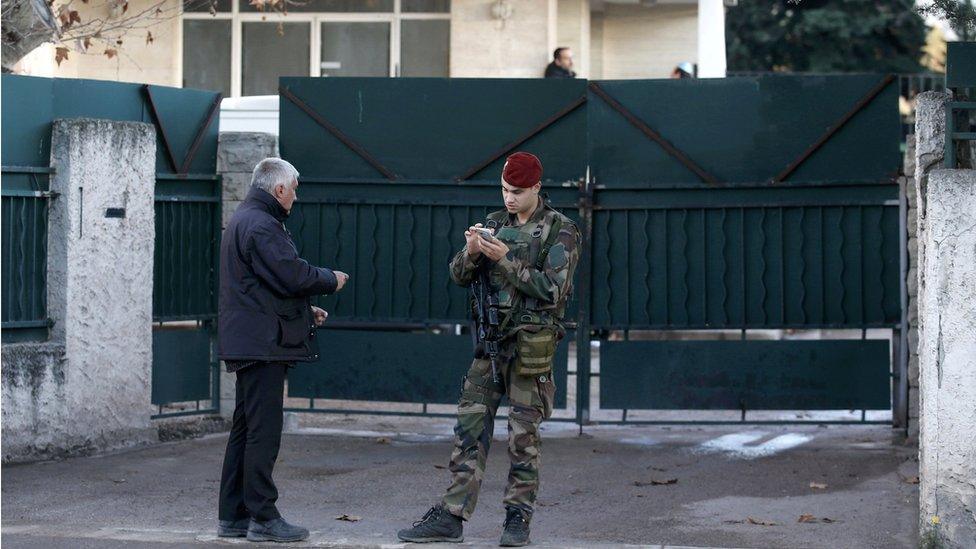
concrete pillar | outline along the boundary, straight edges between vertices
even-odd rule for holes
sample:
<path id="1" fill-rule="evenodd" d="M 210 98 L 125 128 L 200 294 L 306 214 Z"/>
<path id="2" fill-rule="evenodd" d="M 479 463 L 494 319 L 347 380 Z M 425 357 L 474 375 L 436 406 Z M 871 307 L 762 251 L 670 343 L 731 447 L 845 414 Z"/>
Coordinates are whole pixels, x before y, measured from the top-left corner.
<path id="1" fill-rule="evenodd" d="M 909 414 L 908 435 L 909 441 L 917 439 L 918 429 L 918 396 L 919 374 L 917 303 L 920 286 L 924 284 L 920 267 L 924 254 L 924 241 L 920 238 L 926 222 L 925 194 L 930 172 L 943 166 L 945 137 L 945 106 L 950 97 L 947 93 L 930 91 L 919 94 L 916 98 L 916 117 L 914 138 L 910 143 L 909 153 L 913 159 L 906 163 L 906 174 L 913 178 L 908 188 L 908 243 L 909 277 L 907 281 L 909 297 L 909 322 L 911 327 L 907 335 L 909 359 Z"/>
<path id="2" fill-rule="evenodd" d="M 222 175 L 222 207 L 223 221 L 222 226 L 226 227 L 228 221 L 249 191 L 252 172 L 257 163 L 266 157 L 279 157 L 277 136 L 273 134 L 250 132 L 220 132 L 218 140 L 217 172 Z M 220 392 L 220 415 L 228 420 L 232 418 L 235 404 L 236 376 L 228 373 L 221 363 Z"/>
<path id="3" fill-rule="evenodd" d="M 919 312 L 920 436 L 920 530 L 924 540 L 943 542 L 929 546 L 976 547 L 976 394 L 976 287 L 976 191 L 976 170 L 936 170 L 929 173 L 924 195 L 925 224 L 920 237 L 924 254 L 919 270 Z"/>
<path id="4" fill-rule="evenodd" d="M 54 321 L 52 340 L 64 346 L 62 405 L 67 413 L 66 422 L 47 425 L 62 446 L 102 450 L 156 440 L 151 423 L 152 305 L 154 238 L 154 203 L 156 132 L 151 124 L 89 119 L 59 119 L 52 124 L 51 165 L 55 172 L 51 180 L 51 190 L 60 194 L 51 205 L 49 234 L 48 289 L 49 314 Z"/>
<path id="5" fill-rule="evenodd" d="M 723 0 L 698 0 L 698 78 L 724 78 L 726 73 L 725 7 Z"/>

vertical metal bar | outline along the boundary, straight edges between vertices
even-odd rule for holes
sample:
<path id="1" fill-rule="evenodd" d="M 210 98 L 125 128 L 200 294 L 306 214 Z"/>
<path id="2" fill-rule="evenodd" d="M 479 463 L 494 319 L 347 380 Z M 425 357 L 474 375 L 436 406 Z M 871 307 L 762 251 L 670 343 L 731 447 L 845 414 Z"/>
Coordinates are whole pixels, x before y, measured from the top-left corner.
<path id="1" fill-rule="evenodd" d="M 741 294 L 742 296 L 742 314 L 741 321 L 743 329 L 743 335 L 742 339 L 745 339 L 745 328 L 748 324 L 747 317 L 747 297 L 746 266 L 745 235 L 745 208 L 740 206 L 740 252 L 741 258 L 740 269 L 742 288 Z"/>
<path id="2" fill-rule="evenodd" d="M 859 298 L 860 304 L 860 322 L 863 326 L 867 322 L 866 313 L 866 292 L 865 281 L 866 263 L 864 258 L 865 250 L 864 221 L 864 207 L 860 204 L 857 208 L 858 213 L 859 249 L 858 257 L 859 261 L 859 282 L 860 294 Z"/>
<path id="3" fill-rule="evenodd" d="M 909 358 L 908 339 L 908 332 L 911 328 L 908 321 L 908 313 L 909 303 L 907 285 L 907 281 L 909 269 L 907 222 L 907 183 L 903 180 L 900 185 L 899 208 L 899 254 L 900 274 L 899 279 L 900 325 L 893 335 L 893 339 L 897 342 L 897 367 L 893 368 L 895 375 L 892 385 L 893 389 L 892 401 L 894 426 L 902 428 L 908 435 L 909 420 L 908 397 L 910 381 L 908 377 L 908 364 Z"/>
<path id="4" fill-rule="evenodd" d="M 665 313 L 665 325 L 671 327 L 670 302 L 671 293 L 670 290 L 670 263 L 669 258 L 670 252 L 669 229 L 668 215 L 669 211 L 665 209 L 662 213 L 663 217 L 663 236 L 662 240 L 664 244 L 664 273 L 665 289 L 664 293 Z"/>
<path id="5" fill-rule="evenodd" d="M 628 237 L 625 241 L 625 263 L 626 267 L 624 271 L 625 285 L 625 293 L 626 297 L 625 301 L 626 311 L 626 325 L 630 326 L 632 322 L 631 311 L 631 274 L 632 270 L 631 259 L 631 241 Z M 625 234 L 630 236 L 630 210 L 624 210 Z"/>
<path id="6" fill-rule="evenodd" d="M 826 257 L 827 246 L 826 246 L 824 226 L 824 206 L 818 207 L 819 215 L 820 246 L 821 276 L 821 323 L 827 324 L 826 294 L 827 292 L 826 266 L 827 262 Z"/>
<path id="7" fill-rule="evenodd" d="M 433 205 L 427 205 L 427 225 L 428 229 L 427 234 L 428 249 L 427 274 L 427 299 L 426 318 L 430 320 L 432 312 L 431 308 L 433 293 L 432 287 L 433 277 L 432 263 L 434 247 L 433 234 Z"/>
<path id="8" fill-rule="evenodd" d="M 944 168 L 950 169 L 954 169 L 956 166 L 955 144 L 953 138 L 953 134 L 955 131 L 955 114 L 953 110 L 951 102 L 946 105 L 946 120 L 944 162 Z"/>
<path id="9" fill-rule="evenodd" d="M 651 308 L 651 298 L 652 290 L 650 282 L 651 264 L 650 241 L 650 236 L 648 224 L 650 213 L 650 209 L 644 209 L 644 213 L 643 232 L 645 240 L 644 257 L 647 267 L 644 274 L 644 282 L 646 294 L 644 306 L 647 325 L 653 324 L 653 316 Z"/>
<path id="10" fill-rule="evenodd" d="M 577 350 L 577 385 L 576 418 L 581 430 L 583 425 L 590 421 L 590 380 L 591 376 L 590 317 L 590 309 L 592 302 L 591 278 L 592 274 L 592 246 L 593 232 L 592 228 L 593 214 L 593 189 L 589 180 L 580 185 L 578 207 L 583 230 L 582 239 L 582 251 L 580 263 L 580 286 L 577 294 L 579 299 L 578 322 L 576 338 Z"/>
<path id="11" fill-rule="evenodd" d="M 707 233 L 707 210 L 702 207 L 701 212 L 702 250 L 702 259 L 703 289 L 703 299 L 702 310 L 703 312 L 702 323 L 707 326 L 709 325 L 708 305 L 708 271 L 707 267 L 708 263 L 707 242 L 708 242 Z"/>
<path id="12" fill-rule="evenodd" d="M 20 317 L 23 319 L 28 319 L 26 293 L 28 293 L 24 290 L 28 288 L 26 259 L 27 255 L 27 204 L 30 199 L 26 197 L 19 199 L 21 210 L 18 229 L 20 245 L 20 260 L 17 270 L 19 280 L 18 303 L 20 310 Z"/>
<path id="13" fill-rule="evenodd" d="M 780 252 L 781 267 L 780 272 L 781 294 L 780 310 L 781 316 L 781 323 L 786 325 L 786 302 L 787 298 L 785 282 L 786 259 L 785 250 L 785 244 L 784 219 L 785 211 L 783 207 L 779 207 L 779 214 Z"/>
<path id="14" fill-rule="evenodd" d="M 360 205 L 357 203 L 353 205 L 354 215 L 353 233 L 354 231 L 353 246 L 354 252 L 353 269 L 358 269 L 359 263 L 360 219 L 359 219 Z M 350 316 L 355 317 L 359 316 L 358 305 L 358 293 L 357 289 L 358 285 L 354 285 L 352 295 L 352 310 Z"/>
<path id="15" fill-rule="evenodd" d="M 30 319 L 35 320 L 40 319 L 37 310 L 37 294 L 43 289 L 42 285 L 38 284 L 38 256 L 37 252 L 38 244 L 38 219 L 40 216 L 38 205 L 42 203 L 43 198 L 36 198 L 31 201 L 30 227 L 31 231 L 30 259 L 29 263 L 30 271 L 30 286 L 29 290 L 30 298 Z"/>
<path id="16" fill-rule="evenodd" d="M 396 205 L 390 204 L 390 222 L 389 226 L 393 232 L 393 236 L 390 240 L 390 267 L 388 272 L 389 280 L 389 309 L 391 318 L 396 317 L 395 308 L 395 301 L 394 282 L 396 279 L 396 239 L 398 232 L 392 228 L 397 227 L 396 220 Z"/>

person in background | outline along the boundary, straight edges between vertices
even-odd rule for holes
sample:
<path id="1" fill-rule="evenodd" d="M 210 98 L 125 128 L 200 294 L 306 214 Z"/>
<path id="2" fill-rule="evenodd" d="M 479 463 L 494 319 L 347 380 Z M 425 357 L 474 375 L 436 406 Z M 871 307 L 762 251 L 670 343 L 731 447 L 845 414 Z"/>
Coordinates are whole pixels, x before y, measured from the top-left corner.
<path id="1" fill-rule="evenodd" d="M 675 66 L 670 76 L 671 79 L 690 79 L 695 78 L 695 71 L 694 66 L 691 62 L 684 61 Z"/>
<path id="2" fill-rule="evenodd" d="M 545 71 L 545 78 L 575 78 L 576 74 L 573 70 L 573 57 L 572 50 L 567 47 L 561 47 L 554 50 L 553 56 L 553 60 L 547 67 Z"/>

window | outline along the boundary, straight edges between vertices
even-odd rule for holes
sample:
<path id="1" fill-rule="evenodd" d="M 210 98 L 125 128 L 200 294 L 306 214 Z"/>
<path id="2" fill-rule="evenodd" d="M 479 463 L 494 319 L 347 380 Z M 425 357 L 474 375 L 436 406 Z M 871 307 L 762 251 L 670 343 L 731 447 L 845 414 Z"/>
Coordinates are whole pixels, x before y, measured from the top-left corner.
<path id="1" fill-rule="evenodd" d="M 379 76 L 444 77 L 449 76 L 450 0 L 295 0 L 287 5 L 287 14 L 256 11 L 250 0 L 183 0 L 183 80 L 184 86 L 223 91 L 226 96 L 276 94 L 280 76 Z"/>
<path id="2" fill-rule="evenodd" d="M 401 24 L 401 68 L 400 75 L 407 77 L 448 77 L 450 21 L 446 20 L 403 20 Z"/>
<path id="3" fill-rule="evenodd" d="M 322 76 L 351 76 L 380 77 L 389 76 L 390 64 L 390 24 L 385 22 L 374 23 L 360 22 L 323 22 L 321 26 L 321 59 L 320 63 Z"/>
<path id="4" fill-rule="evenodd" d="M 231 95 L 231 20 L 183 20 L 183 87 L 190 88 L 219 91 L 226 97 Z"/>
<path id="5" fill-rule="evenodd" d="M 309 51 L 310 37 L 310 24 L 303 23 L 245 22 L 243 26 L 242 39 L 242 95 L 276 95 L 278 91 L 278 78 L 282 76 L 308 76 L 310 63 Z"/>

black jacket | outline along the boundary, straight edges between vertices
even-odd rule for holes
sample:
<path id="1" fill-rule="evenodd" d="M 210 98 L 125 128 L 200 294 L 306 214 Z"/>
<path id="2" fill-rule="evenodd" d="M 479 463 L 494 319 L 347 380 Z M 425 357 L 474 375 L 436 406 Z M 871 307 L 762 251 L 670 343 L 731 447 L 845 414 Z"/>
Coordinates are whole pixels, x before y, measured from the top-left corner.
<path id="1" fill-rule="evenodd" d="M 576 78 L 576 73 L 559 66 L 553 60 L 547 67 L 545 71 L 545 78 Z"/>
<path id="2" fill-rule="evenodd" d="M 288 214 L 273 196 L 261 189 L 252 189 L 229 221 L 221 242 L 218 335 L 218 358 L 227 361 L 312 361 L 318 358 L 313 317 L 310 307 L 310 296 L 333 293 L 337 287 L 337 278 L 331 270 L 313 266 L 300 257 L 290 235 L 283 224 Z"/>

